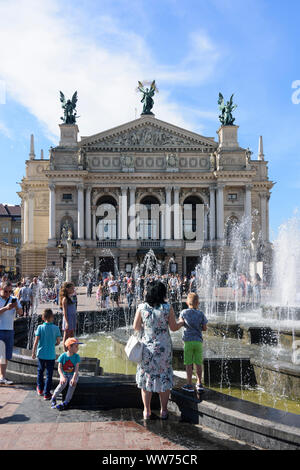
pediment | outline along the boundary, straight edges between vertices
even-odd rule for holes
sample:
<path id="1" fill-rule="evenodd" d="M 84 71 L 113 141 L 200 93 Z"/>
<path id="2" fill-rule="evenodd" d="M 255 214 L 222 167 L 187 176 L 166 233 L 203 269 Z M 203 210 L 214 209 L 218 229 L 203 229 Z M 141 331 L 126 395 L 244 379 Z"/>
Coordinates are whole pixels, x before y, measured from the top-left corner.
<path id="1" fill-rule="evenodd" d="M 103 132 L 87 137 L 82 137 L 79 145 L 87 151 L 106 150 L 117 150 L 119 151 L 147 149 L 153 148 L 155 150 L 179 149 L 184 150 L 197 150 L 207 152 L 214 151 L 218 145 L 213 138 L 204 137 L 196 133 L 181 128 L 157 119 L 152 116 L 145 116 L 125 124 Z"/>

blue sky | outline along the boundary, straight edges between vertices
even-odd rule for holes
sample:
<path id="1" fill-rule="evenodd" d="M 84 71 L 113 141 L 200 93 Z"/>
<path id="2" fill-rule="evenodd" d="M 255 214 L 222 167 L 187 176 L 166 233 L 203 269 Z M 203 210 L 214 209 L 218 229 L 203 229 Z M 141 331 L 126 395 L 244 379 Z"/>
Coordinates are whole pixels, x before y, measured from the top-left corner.
<path id="1" fill-rule="evenodd" d="M 259 135 L 263 135 L 265 159 L 269 162 L 269 178 L 275 182 L 270 201 L 270 223 L 271 237 L 276 236 L 278 226 L 293 215 L 300 204 L 300 105 L 291 100 L 297 90 L 292 88 L 293 81 L 300 80 L 299 59 L 299 32 L 300 2 L 296 0 L 189 0 L 184 2 L 175 0 L 104 0 L 41 0 L 0 0 L 0 145 L 3 173 L 0 196 L 1 203 L 19 204 L 18 185 L 24 175 L 31 133 L 35 135 L 35 150 L 37 158 L 42 148 L 46 157 L 50 146 L 58 143 L 58 126 L 62 112 L 59 100 L 59 89 L 68 97 L 77 89 L 80 136 L 89 135 L 118 125 L 138 117 L 141 111 L 140 97 L 136 92 L 137 80 L 156 80 L 159 89 L 153 110 L 158 118 L 217 139 L 216 131 L 219 127 L 217 99 L 220 90 L 227 100 L 234 93 L 236 123 L 239 127 L 239 142 L 242 147 L 250 147 L 256 159 Z"/>

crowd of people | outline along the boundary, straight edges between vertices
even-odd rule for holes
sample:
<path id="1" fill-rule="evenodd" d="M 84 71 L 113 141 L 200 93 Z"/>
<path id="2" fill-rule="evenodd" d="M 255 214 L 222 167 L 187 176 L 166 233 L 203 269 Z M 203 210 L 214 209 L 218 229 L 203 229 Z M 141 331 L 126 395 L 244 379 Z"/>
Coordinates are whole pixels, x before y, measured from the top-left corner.
<path id="1" fill-rule="evenodd" d="M 232 287 L 233 291 L 234 298 L 239 297 L 243 300 L 250 303 L 254 302 L 259 303 L 261 302 L 261 298 L 262 280 L 259 274 L 256 273 L 253 280 L 251 277 L 247 277 L 245 274 L 241 274 L 237 277 L 231 278 L 229 277 L 226 284 L 227 287 Z"/>
<path id="2" fill-rule="evenodd" d="M 190 292 L 196 291 L 195 275 L 190 279 L 186 276 L 181 276 L 178 274 L 168 274 L 160 275 L 156 274 L 142 275 L 137 279 L 131 275 L 121 275 L 117 277 L 108 274 L 100 278 L 96 288 L 96 299 L 98 307 L 102 308 L 117 307 L 121 304 L 125 304 L 130 308 L 137 302 L 139 302 L 143 299 L 149 283 L 155 281 L 159 280 L 165 285 L 168 297 L 172 303 L 178 302 Z M 87 286 L 87 295 L 91 296 L 91 280 Z"/>
<path id="3" fill-rule="evenodd" d="M 105 275 L 96 283 L 89 279 L 86 287 L 88 297 L 92 297 L 93 287 L 95 287 L 96 299 L 97 306 L 100 308 L 118 307 L 125 304 L 130 308 L 136 303 L 144 299 L 145 292 L 149 283 L 158 280 L 162 282 L 166 287 L 167 297 L 171 304 L 179 303 L 190 293 L 196 293 L 204 284 L 204 279 L 196 279 L 196 275 L 193 272 L 190 277 L 177 274 L 172 274 L 156 275 L 150 274 L 136 278 L 131 275 L 120 275 L 116 277 L 108 273 L 109 274 Z M 225 286 L 231 288 L 232 295 L 233 299 L 239 298 L 243 301 L 251 303 L 255 302 L 260 303 L 261 297 L 262 281 L 258 273 L 257 273 L 254 279 L 242 274 L 233 278 L 228 277 Z"/>
<path id="4" fill-rule="evenodd" d="M 110 273 L 103 273 L 96 282 L 92 277 L 88 279 L 86 283 L 86 294 L 90 299 L 95 293 L 96 303 L 97 307 L 103 309 L 119 307 L 125 305 L 130 309 L 144 299 L 145 292 L 149 283 L 155 280 L 159 280 L 165 285 L 167 293 L 167 297 L 171 304 L 181 303 L 184 298 L 191 292 L 199 292 L 206 281 L 198 277 L 196 280 L 196 274 L 192 272 L 190 277 L 172 273 L 160 275 L 156 274 L 152 274 L 142 275 L 137 278 L 129 274 L 120 274 L 116 277 Z M 50 286 L 45 286 L 39 278 L 35 277 L 31 280 L 24 278 L 17 283 L 13 293 L 21 303 L 23 315 L 27 316 L 33 313 L 39 304 L 46 303 L 52 303 L 59 306 L 59 293 L 61 288 L 61 284 L 58 279 L 54 279 Z M 238 299 L 245 302 L 252 303 L 261 303 L 262 280 L 257 272 L 253 280 L 250 276 L 243 274 L 227 277 L 224 283 L 224 287 L 230 288 L 232 300 Z M 8 280 L 3 275 L 2 282 Z M 76 297 L 76 290 L 73 295 Z"/>
<path id="5" fill-rule="evenodd" d="M 24 278 L 20 281 L 17 282 L 15 288 L 13 288 L 12 292 L 14 296 L 20 303 L 22 310 L 22 316 L 29 316 L 32 312 L 36 310 L 40 300 L 40 282 L 37 277 L 33 277 L 32 281 Z M 11 286 L 13 284 L 9 280 L 3 275 L 1 282 L 9 282 Z"/>

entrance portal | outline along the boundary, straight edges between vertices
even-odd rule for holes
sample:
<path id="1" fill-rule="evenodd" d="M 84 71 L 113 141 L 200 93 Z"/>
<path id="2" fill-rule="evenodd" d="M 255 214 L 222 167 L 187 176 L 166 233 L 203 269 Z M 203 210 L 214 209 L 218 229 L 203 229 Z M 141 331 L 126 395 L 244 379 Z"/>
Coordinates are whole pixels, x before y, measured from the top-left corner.
<path id="1" fill-rule="evenodd" d="M 186 257 L 186 275 L 188 276 L 192 275 L 190 274 L 195 271 L 195 268 L 196 266 L 199 262 L 199 257 L 197 256 L 189 256 L 191 257 Z"/>
<path id="2" fill-rule="evenodd" d="M 99 257 L 99 272 L 102 276 L 102 277 L 108 274 L 116 275 L 115 274 L 115 266 L 114 259 L 115 258 L 106 256 L 104 257 Z"/>

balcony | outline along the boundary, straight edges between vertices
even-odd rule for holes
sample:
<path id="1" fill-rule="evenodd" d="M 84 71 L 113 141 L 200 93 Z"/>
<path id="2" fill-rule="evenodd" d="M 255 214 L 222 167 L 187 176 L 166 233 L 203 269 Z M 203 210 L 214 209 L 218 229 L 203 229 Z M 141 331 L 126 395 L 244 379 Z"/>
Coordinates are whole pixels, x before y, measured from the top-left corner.
<path id="1" fill-rule="evenodd" d="M 141 248 L 163 248 L 164 246 L 164 241 L 160 240 L 139 240 L 138 243 L 139 243 Z"/>
<path id="2" fill-rule="evenodd" d="M 98 248 L 115 248 L 119 245 L 117 245 L 117 240 L 100 240 L 96 242 L 97 249 Z"/>

